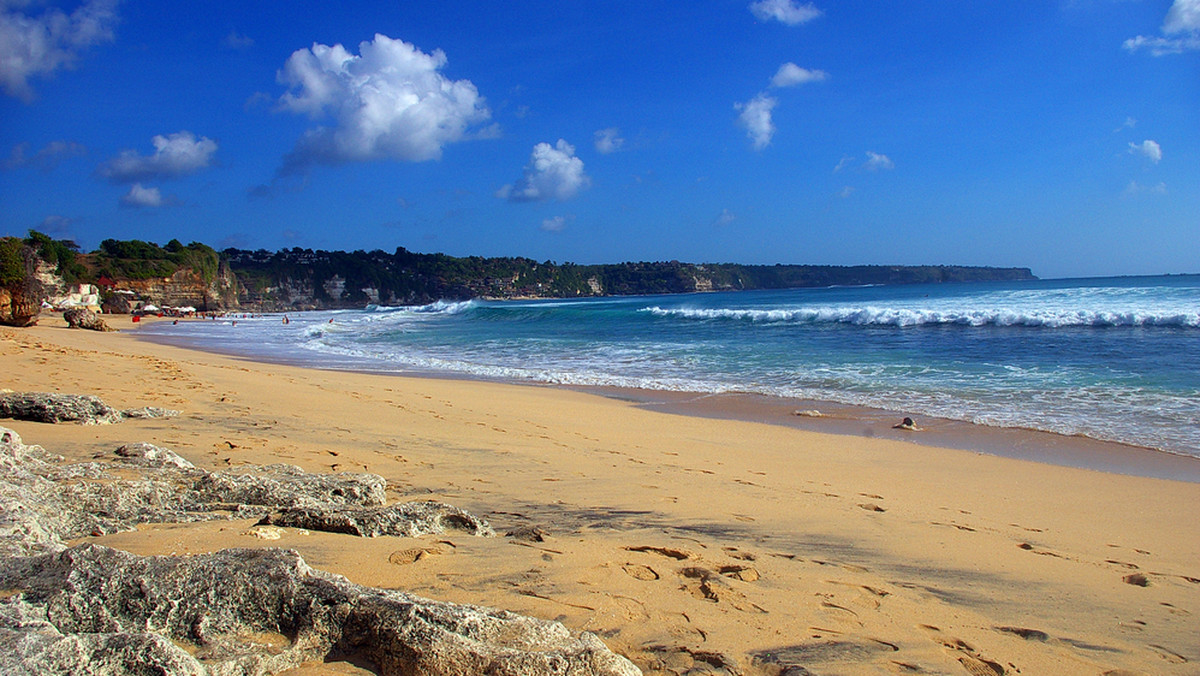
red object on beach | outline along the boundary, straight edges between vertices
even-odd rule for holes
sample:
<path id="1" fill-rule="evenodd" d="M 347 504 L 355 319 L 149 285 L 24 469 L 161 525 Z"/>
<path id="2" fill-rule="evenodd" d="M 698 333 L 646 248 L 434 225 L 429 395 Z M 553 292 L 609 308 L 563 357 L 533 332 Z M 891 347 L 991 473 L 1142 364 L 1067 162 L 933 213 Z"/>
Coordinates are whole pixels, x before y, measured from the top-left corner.
<path id="1" fill-rule="evenodd" d="M 140 316 L 138 315 L 133 315 L 132 318 L 132 322 L 136 322 L 135 323 L 140 321 Z"/>

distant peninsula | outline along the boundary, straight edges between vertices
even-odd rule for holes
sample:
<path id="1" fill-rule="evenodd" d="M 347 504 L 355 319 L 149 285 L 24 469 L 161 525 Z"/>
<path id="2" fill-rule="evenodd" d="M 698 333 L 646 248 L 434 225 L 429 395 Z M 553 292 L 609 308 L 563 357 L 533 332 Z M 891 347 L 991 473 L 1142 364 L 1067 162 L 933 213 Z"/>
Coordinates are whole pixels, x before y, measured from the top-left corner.
<path id="1" fill-rule="evenodd" d="M 31 231 L 28 238 L 0 238 L 4 301 L 49 299 L 75 285 L 94 285 L 98 302 L 109 312 L 129 311 L 132 299 L 161 306 L 189 306 L 201 311 L 285 311 L 356 308 L 372 305 L 415 305 L 441 300 L 593 297 L 842 286 L 1025 280 L 1036 279 L 1030 269 L 939 265 L 905 266 L 744 265 L 731 263 L 637 262 L 589 265 L 537 261 L 521 257 L 460 257 L 412 252 L 402 247 L 390 253 L 381 250 L 344 252 L 294 248 L 276 251 L 229 249 L 219 251 L 198 242 L 184 245 L 175 239 L 163 246 L 138 240 L 104 240 L 94 252 L 82 253 L 74 243 Z"/>

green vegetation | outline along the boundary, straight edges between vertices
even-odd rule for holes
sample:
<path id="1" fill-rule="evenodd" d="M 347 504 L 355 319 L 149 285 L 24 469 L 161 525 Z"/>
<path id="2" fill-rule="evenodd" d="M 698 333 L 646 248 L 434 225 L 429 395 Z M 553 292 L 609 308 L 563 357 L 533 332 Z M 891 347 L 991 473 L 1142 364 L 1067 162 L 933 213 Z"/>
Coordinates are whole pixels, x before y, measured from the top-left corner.
<path id="1" fill-rule="evenodd" d="M 49 236 L 31 229 L 24 243 L 34 248 L 42 261 L 55 266 L 56 272 L 68 285 L 84 281 L 88 275 L 88 271 L 85 265 L 80 260 L 78 244 L 70 240 L 54 240 Z"/>
<path id="2" fill-rule="evenodd" d="M 646 262 L 599 265 L 560 264 L 521 258 L 454 257 L 443 254 L 418 254 L 399 247 L 392 255 L 379 250 L 344 252 L 293 248 L 276 252 L 227 249 L 221 253 L 247 292 L 244 300 L 253 306 L 283 308 L 292 303 L 332 307 L 361 307 L 367 304 L 418 304 L 443 299 L 538 297 L 576 297 L 600 295 L 637 295 L 693 292 L 700 290 L 747 290 L 846 285 L 928 283 L 960 281 L 1033 279 L 1029 269 L 937 266 L 754 266 L 730 264 L 702 265 L 677 262 Z"/>
<path id="3" fill-rule="evenodd" d="M 189 268 L 196 272 L 206 284 L 216 279 L 220 261 L 217 251 L 206 245 L 194 242 L 185 246 L 177 240 L 172 240 L 163 248 L 156 244 L 139 240 L 120 241 L 106 238 L 93 255 L 97 275 L 106 276 L 116 279 L 126 279 L 139 280 L 169 277 L 182 268 Z"/>
<path id="4" fill-rule="evenodd" d="M 27 275 L 26 258 L 23 254 L 23 250 L 26 246 L 22 240 L 14 237 L 2 237 L 0 241 L 0 288 L 9 289 L 18 285 L 24 281 Z"/>

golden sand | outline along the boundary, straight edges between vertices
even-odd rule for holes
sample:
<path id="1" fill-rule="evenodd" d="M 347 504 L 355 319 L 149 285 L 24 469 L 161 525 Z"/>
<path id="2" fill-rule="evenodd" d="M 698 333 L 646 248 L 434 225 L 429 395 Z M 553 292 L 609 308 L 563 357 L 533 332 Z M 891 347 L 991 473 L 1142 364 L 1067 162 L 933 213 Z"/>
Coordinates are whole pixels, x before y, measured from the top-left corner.
<path id="1" fill-rule="evenodd" d="M 50 316 L 36 328 L 0 330 L 0 388 L 98 395 L 115 408 L 157 406 L 183 410 L 181 417 L 91 427 L 0 421 L 30 442 L 78 461 L 109 454 L 120 444 L 143 440 L 172 449 L 201 468 L 287 462 L 315 472 L 370 471 L 388 479 L 394 501 L 436 498 L 485 517 L 501 535 L 520 526 L 537 526 L 549 535 L 541 542 L 502 537 L 363 538 L 282 528 L 267 540 L 249 522 L 149 525 L 133 532 L 88 539 L 139 554 L 179 554 L 231 547 L 284 547 L 298 550 L 310 564 L 367 585 L 398 588 L 435 599 L 491 606 L 562 622 L 571 629 L 592 631 L 651 674 L 726 669 L 727 673 L 778 674 L 781 665 L 802 664 L 815 673 L 1196 674 L 1200 660 L 1200 484 L 1109 474 L 906 443 L 648 411 L 624 402 L 555 388 L 322 371 L 256 363 L 140 341 L 128 320 L 105 318 L 125 331 L 106 334 L 74 330 Z"/>

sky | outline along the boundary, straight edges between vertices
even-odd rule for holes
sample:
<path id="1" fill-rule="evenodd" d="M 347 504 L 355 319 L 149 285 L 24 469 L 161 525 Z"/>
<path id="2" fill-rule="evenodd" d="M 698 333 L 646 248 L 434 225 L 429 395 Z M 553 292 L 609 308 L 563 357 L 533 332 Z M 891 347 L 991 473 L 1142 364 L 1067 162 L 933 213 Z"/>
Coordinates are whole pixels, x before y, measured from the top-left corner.
<path id="1" fill-rule="evenodd" d="M 23 236 L 32 228 L 92 251 L 106 238 L 207 243 L 212 247 L 395 250 L 590 263 L 669 260 L 758 264 L 932 264 L 1030 267 L 1041 278 L 1200 272 L 1200 0 L 867 1 L 863 0 L 615 0 L 259 2 L 164 3 L 141 0 L 0 0 L 0 235 Z"/>

